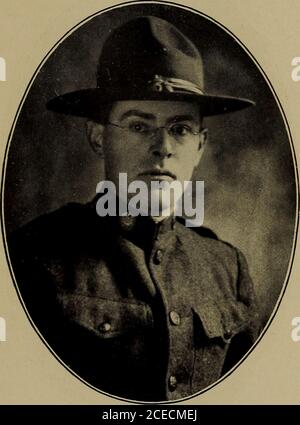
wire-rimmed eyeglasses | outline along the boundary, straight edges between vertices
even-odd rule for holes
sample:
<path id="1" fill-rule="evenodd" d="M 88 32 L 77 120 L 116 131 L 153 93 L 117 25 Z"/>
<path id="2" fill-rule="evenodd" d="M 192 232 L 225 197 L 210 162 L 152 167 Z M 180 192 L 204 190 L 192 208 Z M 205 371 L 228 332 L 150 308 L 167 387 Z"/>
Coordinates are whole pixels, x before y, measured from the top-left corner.
<path id="1" fill-rule="evenodd" d="M 182 141 L 189 140 L 197 136 L 201 133 L 202 129 L 197 131 L 191 126 L 187 124 L 179 123 L 172 123 L 167 126 L 160 126 L 158 127 L 150 125 L 146 123 L 138 122 L 129 123 L 126 125 L 121 125 L 111 122 L 107 122 L 107 124 L 121 129 L 130 133 L 132 136 L 151 139 L 156 135 L 159 130 L 165 129 L 169 135 L 171 137 L 177 141 Z"/>

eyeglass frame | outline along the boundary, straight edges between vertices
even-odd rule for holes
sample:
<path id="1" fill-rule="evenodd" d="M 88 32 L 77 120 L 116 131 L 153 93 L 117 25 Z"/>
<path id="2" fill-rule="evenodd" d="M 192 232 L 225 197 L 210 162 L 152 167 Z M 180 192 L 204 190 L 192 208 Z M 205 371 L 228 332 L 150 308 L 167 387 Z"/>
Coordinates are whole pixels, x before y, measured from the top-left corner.
<path id="1" fill-rule="evenodd" d="M 181 123 L 175 122 L 174 123 L 170 123 L 170 125 L 168 126 L 158 126 L 158 127 L 146 124 L 149 128 L 149 133 L 145 132 L 136 133 L 136 135 L 142 136 L 143 134 L 150 139 L 153 138 L 159 129 L 166 129 L 169 136 L 176 140 L 177 140 L 176 136 L 170 133 L 170 129 L 173 126 L 179 125 Z M 111 125 L 118 128 L 122 129 L 126 131 L 131 132 L 130 128 L 126 126 L 122 126 L 122 125 L 108 121 L 107 120 L 106 125 Z M 190 133 L 187 135 L 184 135 L 188 137 L 195 136 L 196 136 L 202 133 L 205 129 L 206 128 L 202 128 L 198 131 L 192 131 L 192 129 L 190 129 Z M 183 140 L 184 136 L 182 136 L 178 135 L 179 139 L 182 138 Z M 186 127 L 188 127 L 183 124 L 182 125 Z"/>

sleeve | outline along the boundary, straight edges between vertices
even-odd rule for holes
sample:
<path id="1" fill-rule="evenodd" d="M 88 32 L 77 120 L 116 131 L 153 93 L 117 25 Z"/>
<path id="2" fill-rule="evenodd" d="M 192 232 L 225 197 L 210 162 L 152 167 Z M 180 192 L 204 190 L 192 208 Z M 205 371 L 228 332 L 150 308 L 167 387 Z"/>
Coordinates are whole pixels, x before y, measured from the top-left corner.
<path id="1" fill-rule="evenodd" d="M 224 374 L 237 364 L 256 342 L 261 332 L 261 315 L 259 306 L 253 283 L 249 273 L 248 265 L 244 255 L 243 255 L 241 251 L 235 248 L 237 254 L 238 272 L 236 288 L 237 292 L 237 301 L 243 304 L 247 310 L 248 319 L 245 328 L 232 339 L 225 361 L 222 374 Z"/>
<path id="2" fill-rule="evenodd" d="M 43 329 L 49 327 L 49 317 L 53 317 L 53 310 L 55 303 L 55 288 L 48 272 L 44 264 L 41 253 L 43 249 L 43 245 L 36 236 L 35 228 L 32 226 L 27 226 L 17 230 L 8 238 L 8 245 L 11 268 L 13 272 L 14 282 L 18 293 L 22 301 L 23 307 L 36 326 Z"/>

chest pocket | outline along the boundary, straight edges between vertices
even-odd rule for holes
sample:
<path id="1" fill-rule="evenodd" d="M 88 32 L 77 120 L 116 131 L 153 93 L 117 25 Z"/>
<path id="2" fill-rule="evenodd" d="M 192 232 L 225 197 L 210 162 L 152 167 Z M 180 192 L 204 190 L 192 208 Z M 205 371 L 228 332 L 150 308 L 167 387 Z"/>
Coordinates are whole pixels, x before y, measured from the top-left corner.
<path id="1" fill-rule="evenodd" d="M 142 303 L 135 302 L 129 299 L 114 300 L 98 297 L 94 297 L 78 294 L 61 293 L 58 297 L 58 301 L 61 307 L 63 316 L 68 320 L 84 328 L 99 337 L 106 338 L 112 338 L 153 328 L 153 318 L 152 311 L 149 305 Z"/>
<path id="2" fill-rule="evenodd" d="M 246 328 L 249 319 L 246 307 L 242 304 L 228 301 L 227 303 L 223 303 L 219 306 L 213 301 L 202 302 L 199 307 L 193 309 L 194 317 L 194 337 L 196 346 L 206 341 L 204 340 L 219 340 L 220 343 L 228 344 L 234 336 L 241 332 Z"/>
<path id="3" fill-rule="evenodd" d="M 219 306 L 212 301 L 208 301 L 193 309 L 194 337 L 194 366 L 192 382 L 193 391 L 197 392 L 205 388 L 219 379 L 222 375 L 227 360 L 227 356 L 230 352 L 236 341 L 247 327 L 249 321 L 246 306 L 241 304 L 232 302 L 223 303 Z"/>

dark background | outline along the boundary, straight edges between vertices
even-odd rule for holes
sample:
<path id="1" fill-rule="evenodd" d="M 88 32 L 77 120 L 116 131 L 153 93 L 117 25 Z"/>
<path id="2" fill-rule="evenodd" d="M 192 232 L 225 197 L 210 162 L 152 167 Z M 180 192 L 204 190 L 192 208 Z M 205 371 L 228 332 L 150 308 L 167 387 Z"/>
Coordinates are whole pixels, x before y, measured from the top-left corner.
<path id="1" fill-rule="evenodd" d="M 69 91 L 96 86 L 96 68 L 102 45 L 110 30 L 137 16 L 151 14 L 168 20 L 190 37 L 202 52 L 206 73 L 206 91 L 213 94 L 224 94 L 249 98 L 256 102 L 256 106 L 243 111 L 206 119 L 210 138 L 196 177 L 205 182 L 205 225 L 213 229 L 219 237 L 239 247 L 246 256 L 266 321 L 272 312 L 285 280 L 292 251 L 296 214 L 296 186 L 292 152 L 285 124 L 272 92 L 258 68 L 246 52 L 231 35 L 211 21 L 197 14 L 178 7 L 158 4 L 134 4 L 108 11 L 91 19 L 74 31 L 56 47 L 37 74 L 29 91 L 18 118 L 8 153 L 4 192 L 5 227 L 7 233 L 41 214 L 53 210 L 70 201 L 86 202 L 94 197 L 97 183 L 103 178 L 103 163 L 91 150 L 86 140 L 84 119 L 60 115 L 47 111 L 45 105 L 50 98 Z"/>

